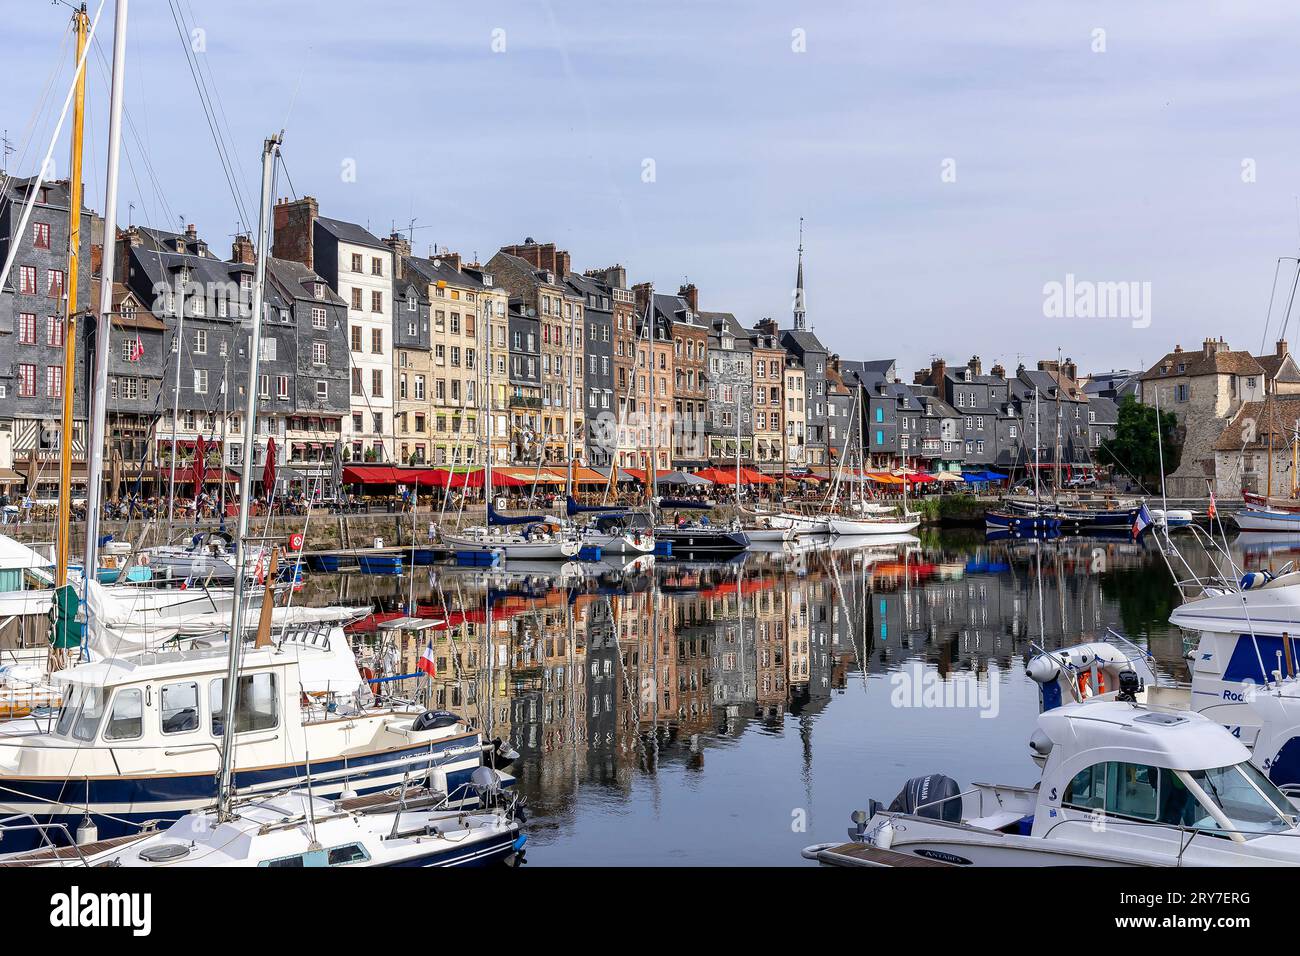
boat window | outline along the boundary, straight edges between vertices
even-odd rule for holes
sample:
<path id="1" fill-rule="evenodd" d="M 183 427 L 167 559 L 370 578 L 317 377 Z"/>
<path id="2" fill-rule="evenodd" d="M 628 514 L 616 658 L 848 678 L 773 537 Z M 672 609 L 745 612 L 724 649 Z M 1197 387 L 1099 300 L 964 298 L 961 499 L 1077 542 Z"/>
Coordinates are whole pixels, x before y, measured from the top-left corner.
<path id="1" fill-rule="evenodd" d="M 118 691 L 114 699 L 112 709 L 104 733 L 104 740 L 127 740 L 141 737 L 143 728 L 143 693 L 138 687 Z"/>
<path id="2" fill-rule="evenodd" d="M 105 694 L 102 688 L 84 685 L 75 717 L 72 722 L 71 735 L 75 740 L 90 741 L 95 738 L 103 715 L 105 700 Z"/>
<path id="3" fill-rule="evenodd" d="M 276 676 L 272 673 L 264 672 L 240 677 L 237 685 L 235 719 L 235 732 L 240 733 L 272 729 L 278 725 L 278 699 L 276 687 Z M 212 732 L 214 736 L 222 736 L 224 732 L 224 677 L 212 681 L 210 685 L 210 703 Z"/>
<path id="4" fill-rule="evenodd" d="M 80 704 L 81 695 L 83 690 L 83 685 L 73 683 L 65 692 L 55 727 L 55 733 L 60 736 L 68 737 L 74 719 Z"/>
<path id="5" fill-rule="evenodd" d="M 1188 776 L 1200 786 L 1236 829 L 1246 835 L 1282 832 L 1290 828 L 1290 823 L 1280 810 L 1272 793 L 1276 788 L 1258 773 L 1252 776 L 1244 771 L 1246 764 L 1188 772 Z M 1267 791 L 1260 785 L 1267 785 Z M 1213 827 L 1212 822 L 1205 825 Z"/>
<path id="6" fill-rule="evenodd" d="M 361 845 L 355 843 L 333 848 L 328 851 L 328 865 L 332 866 L 363 862 L 369 859 L 369 855 Z"/>
<path id="7" fill-rule="evenodd" d="M 196 730 L 199 726 L 199 698 L 197 682 L 188 681 L 163 685 L 160 692 L 161 722 L 163 734 L 176 734 Z"/>
<path id="8" fill-rule="evenodd" d="M 1106 784 L 1106 764 L 1100 763 L 1086 769 L 1075 775 L 1067 787 L 1062 800 L 1063 805 L 1083 809 L 1103 809 L 1105 804 Z"/>
<path id="9" fill-rule="evenodd" d="M 1143 765 L 1115 762 L 1107 765 L 1107 788 L 1106 811 L 1120 815 L 1155 821 L 1157 815 L 1160 775 L 1157 768 Z"/>

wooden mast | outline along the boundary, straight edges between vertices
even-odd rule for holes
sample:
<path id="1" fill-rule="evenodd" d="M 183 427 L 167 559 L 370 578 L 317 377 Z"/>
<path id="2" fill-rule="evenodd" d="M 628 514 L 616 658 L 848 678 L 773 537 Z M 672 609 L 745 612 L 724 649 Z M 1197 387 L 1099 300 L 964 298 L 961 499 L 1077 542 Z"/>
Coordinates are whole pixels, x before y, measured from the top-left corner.
<path id="1" fill-rule="evenodd" d="M 69 190 L 69 247 L 68 270 L 64 291 L 65 301 L 63 333 L 64 359 L 62 371 L 62 408 L 60 438 L 60 478 L 56 540 L 56 588 L 67 584 L 71 514 L 71 481 L 74 379 L 76 358 L 79 263 L 81 236 L 82 181 L 82 161 L 85 103 L 85 73 L 84 62 L 90 22 L 83 4 L 75 13 L 77 73 L 71 142 L 71 156 Z M 94 568 L 88 568 L 83 572 L 88 576 L 94 573 Z M 112 278 L 106 276 L 103 281 L 110 282 Z"/>

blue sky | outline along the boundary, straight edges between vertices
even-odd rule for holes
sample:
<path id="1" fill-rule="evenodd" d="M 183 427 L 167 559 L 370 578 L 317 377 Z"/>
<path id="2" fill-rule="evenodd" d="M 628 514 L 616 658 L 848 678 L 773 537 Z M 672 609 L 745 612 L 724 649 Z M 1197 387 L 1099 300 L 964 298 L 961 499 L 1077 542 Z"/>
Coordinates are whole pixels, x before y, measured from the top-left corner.
<path id="1" fill-rule="evenodd" d="M 323 214 L 363 222 L 380 236 L 415 221 L 414 246 L 423 255 L 433 243 L 486 259 L 498 246 L 530 236 L 568 248 L 578 270 L 622 262 L 633 281 L 652 280 L 662 292 L 693 280 L 705 309 L 732 310 L 748 324 L 768 314 L 789 321 L 798 217 L 805 216 L 809 322 L 828 345 L 850 358 L 897 357 L 904 378 L 935 355 L 1015 365 L 1066 350 L 1086 371 L 1149 364 L 1173 346 L 1223 334 L 1234 347 L 1259 349 L 1277 258 L 1300 248 L 1300 132 L 1292 105 L 1300 101 L 1300 7 L 1288 3 L 822 2 L 477 2 L 175 0 L 187 28 L 203 30 L 198 62 L 215 91 L 248 215 L 255 218 L 257 158 L 263 136 L 284 126 L 286 167 L 294 192 L 318 197 Z M 132 12 L 127 102 L 133 125 L 122 192 L 123 216 L 169 228 L 190 221 L 222 253 L 239 222 L 167 3 L 135 2 Z M 7 90 L 0 123 L 19 147 L 61 51 L 68 10 L 41 0 L 0 0 Z M 1151 322 L 1044 317 L 1043 286 L 1069 274 L 1083 280 L 1151 282 Z M 92 60 L 88 201 L 102 210 L 104 71 L 97 53 Z M 35 123 L 22 172 L 30 172 L 49 132 L 49 109 Z M 111 18 L 106 12 L 101 40 L 107 57 Z"/>

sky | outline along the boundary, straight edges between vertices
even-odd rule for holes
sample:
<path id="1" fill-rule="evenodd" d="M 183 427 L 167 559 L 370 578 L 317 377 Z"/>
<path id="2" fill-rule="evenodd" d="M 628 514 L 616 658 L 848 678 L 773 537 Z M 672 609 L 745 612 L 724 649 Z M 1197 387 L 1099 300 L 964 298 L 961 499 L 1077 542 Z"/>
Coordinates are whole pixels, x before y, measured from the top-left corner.
<path id="1" fill-rule="evenodd" d="M 828 348 L 850 359 L 896 358 L 903 379 L 935 358 L 1014 366 L 1063 353 L 1087 372 L 1149 366 L 1168 350 L 1222 335 L 1235 348 L 1273 348 L 1295 271 L 1284 261 L 1270 314 L 1278 260 L 1300 249 L 1300 60 L 1295 55 L 1300 6 L 1284 2 L 861 2 L 481 0 L 473 3 L 414 0 L 135 0 L 130 13 L 121 220 L 167 228 L 192 222 L 219 254 L 256 214 L 261 140 L 285 130 L 279 195 L 315 195 L 324 215 L 409 234 L 417 255 L 442 246 L 485 261 L 499 246 L 531 237 L 570 250 L 575 270 L 625 264 L 631 282 L 652 281 L 659 292 L 696 283 L 702 309 L 734 312 L 743 322 L 790 317 L 800 218 L 804 219 L 807 320 Z M 13 145 L 10 172 L 33 173 L 47 146 L 72 70 L 66 34 L 70 8 L 44 0 L 0 0 L 0 53 L 7 70 L 0 125 Z M 110 0 L 89 63 L 87 203 L 102 211 Z M 189 63 L 203 78 L 237 188 L 229 186 Z M 55 149 L 57 174 L 67 173 L 67 145 Z"/>

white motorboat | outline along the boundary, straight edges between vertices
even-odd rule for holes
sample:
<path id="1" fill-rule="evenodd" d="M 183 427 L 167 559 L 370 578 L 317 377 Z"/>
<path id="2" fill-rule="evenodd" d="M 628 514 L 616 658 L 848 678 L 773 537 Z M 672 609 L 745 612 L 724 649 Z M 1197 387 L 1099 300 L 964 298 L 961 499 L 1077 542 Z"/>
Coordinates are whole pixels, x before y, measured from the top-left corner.
<path id="1" fill-rule="evenodd" d="M 0 860 L 8 866 L 203 867 L 451 867 L 517 863 L 526 843 L 516 811 L 517 796 L 500 788 L 500 773 L 484 766 L 474 772 L 472 783 L 480 809 L 473 811 L 450 809 L 448 795 L 419 787 L 331 801 L 303 791 L 291 791 L 235 805 L 225 820 L 212 809 L 186 814 L 160 832 L 93 843 L 82 847 L 67 846 L 36 851 Z"/>
<path id="2" fill-rule="evenodd" d="M 804 850 L 805 857 L 836 865 L 910 865 L 933 862 L 965 866 L 1203 866 L 1300 865 L 1300 836 L 1296 807 L 1250 762 L 1247 748 L 1221 725 L 1197 713 L 1156 708 L 1125 700 L 1099 698 L 1044 711 L 1029 747 L 1043 771 L 1036 786 L 974 784 L 963 793 L 952 779 L 939 775 L 913 779 L 888 808 L 876 803 L 854 814 L 849 845 L 821 844 Z"/>
<path id="3" fill-rule="evenodd" d="M 230 646 L 219 632 L 207 644 L 196 634 L 182 648 L 84 664 L 55 673 L 63 703 L 48 732 L 0 737 L 0 816 L 24 815 L 75 831 L 87 816 L 103 837 L 133 833 L 144 821 L 173 819 L 213 803 L 225 720 L 223 691 Z M 292 608 L 272 612 L 273 645 L 243 649 L 236 714 L 234 780 L 242 796 L 251 797 L 307 786 L 315 795 L 329 797 L 387 789 L 409 776 L 436 780 L 435 788 L 453 794 L 484 760 L 481 736 L 452 714 L 429 712 L 406 701 L 376 697 L 385 685 L 361 673 L 342 626 L 366 611 L 353 608 Z M 7 852 L 32 848 L 20 835 L 4 837 Z"/>
<path id="4" fill-rule="evenodd" d="M 236 553 L 232 534 L 221 530 L 195 533 L 188 543 L 156 546 L 142 551 L 142 560 L 155 570 L 179 578 L 201 581 L 229 582 L 234 580 Z M 269 570 L 271 549 L 259 546 L 249 546 L 246 550 L 247 580 L 260 580 Z"/>
<path id="5" fill-rule="evenodd" d="M 1186 509 L 1169 509 L 1151 508 L 1150 512 L 1153 522 L 1156 526 L 1171 529 L 1190 526 L 1194 521 L 1193 511 Z M 1300 531 L 1300 523 L 1295 527 Z"/>

